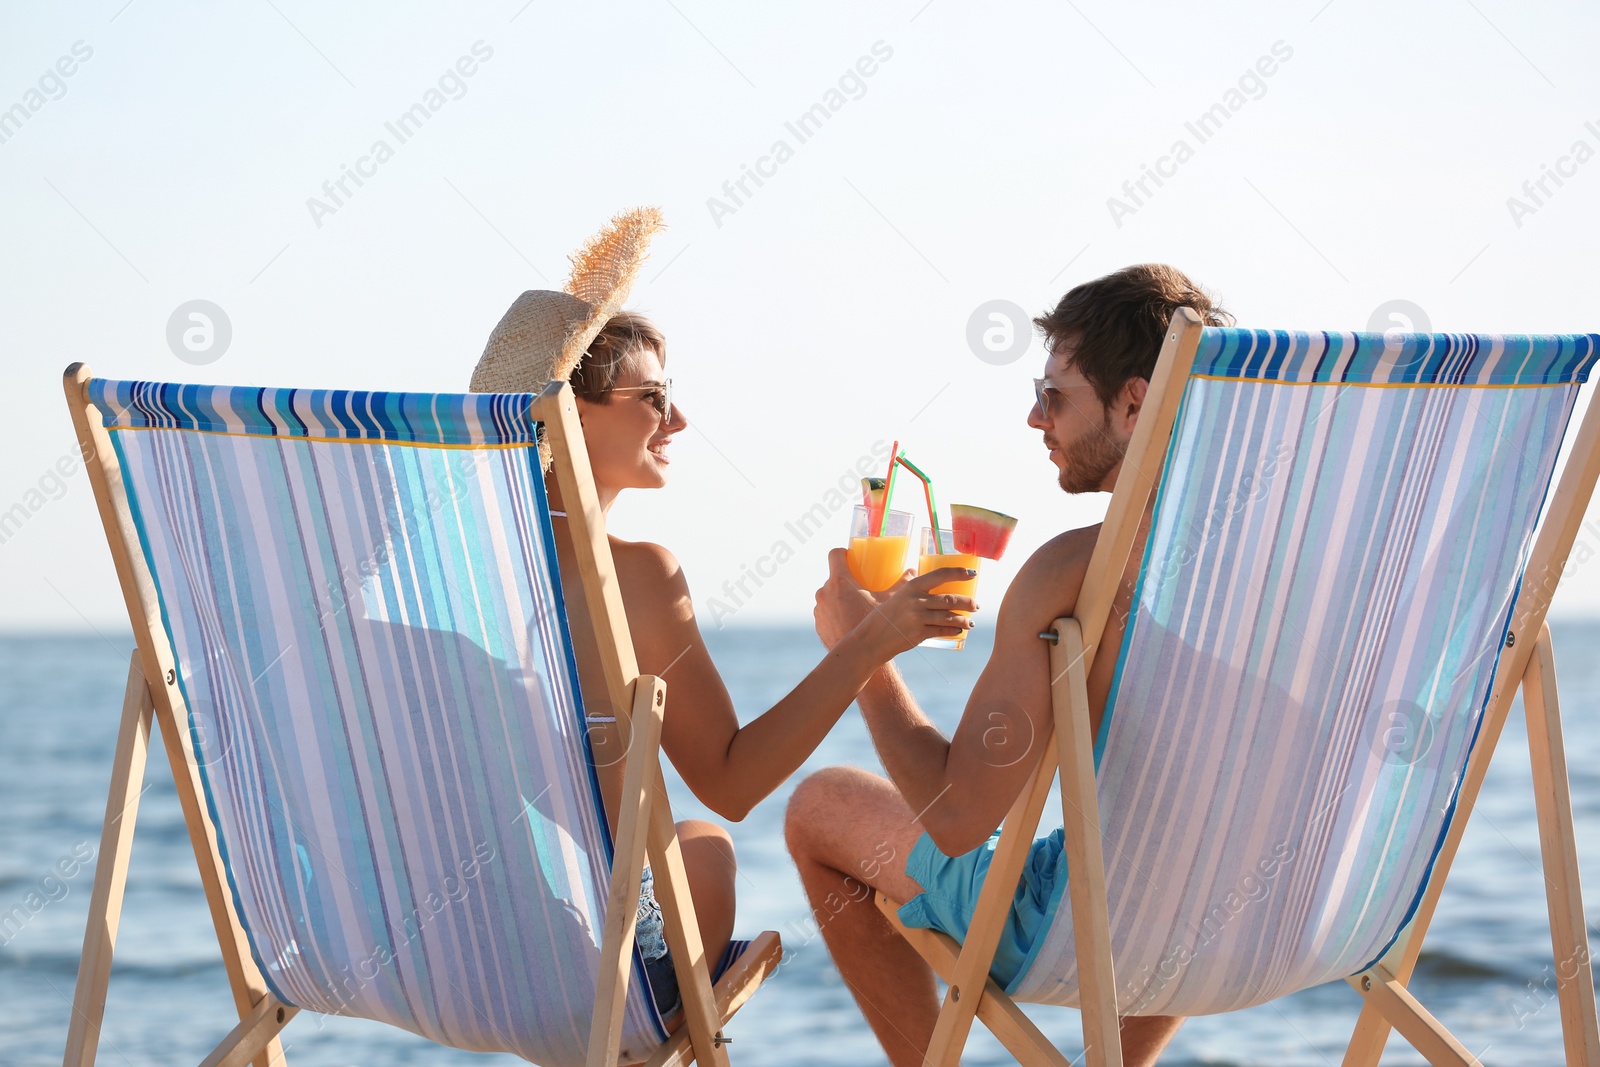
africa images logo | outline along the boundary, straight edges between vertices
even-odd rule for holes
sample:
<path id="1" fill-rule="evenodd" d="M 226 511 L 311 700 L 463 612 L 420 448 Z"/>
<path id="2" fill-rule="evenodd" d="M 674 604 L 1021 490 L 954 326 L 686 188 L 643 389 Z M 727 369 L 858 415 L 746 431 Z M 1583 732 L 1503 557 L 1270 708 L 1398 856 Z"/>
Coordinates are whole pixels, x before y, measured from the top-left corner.
<path id="1" fill-rule="evenodd" d="M 1261 56 L 1236 79 L 1235 85 L 1226 89 L 1219 100 L 1192 120 L 1184 122 L 1184 129 L 1194 140 L 1193 144 L 1185 137 L 1177 138 L 1166 153 L 1157 158 L 1153 167 L 1149 163 L 1142 164 L 1140 177 L 1124 181 L 1122 187 L 1123 199 L 1113 195 L 1105 201 L 1112 220 L 1119 229 L 1125 218 L 1134 214 L 1153 197 L 1152 183 L 1158 189 L 1178 174 L 1179 167 L 1193 159 L 1197 148 L 1215 137 L 1229 120 L 1249 103 L 1263 98 L 1269 90 L 1268 82 L 1294 55 L 1294 49 L 1281 39 L 1270 45 L 1269 53 Z"/>
<path id="2" fill-rule="evenodd" d="M 396 156 L 396 146 L 404 144 L 416 136 L 430 119 L 450 102 L 464 97 L 468 90 L 467 80 L 494 56 L 494 49 L 482 40 L 478 40 L 470 46 L 471 55 L 462 55 L 438 77 L 436 84 L 425 90 L 420 99 L 383 126 L 395 143 L 381 137 L 373 142 L 366 153 L 357 158 L 354 165 L 342 164 L 340 175 L 325 181 L 321 190 L 325 199 L 314 196 L 307 198 L 306 207 L 316 228 L 321 229 L 325 217 L 336 213 L 371 179 L 378 175 L 378 168 Z"/>

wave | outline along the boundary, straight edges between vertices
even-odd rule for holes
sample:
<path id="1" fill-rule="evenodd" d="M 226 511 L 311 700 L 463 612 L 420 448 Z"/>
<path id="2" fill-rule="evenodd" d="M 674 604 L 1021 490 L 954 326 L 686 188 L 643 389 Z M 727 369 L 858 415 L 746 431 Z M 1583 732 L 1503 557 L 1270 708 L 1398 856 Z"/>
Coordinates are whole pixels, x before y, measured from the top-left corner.
<path id="1" fill-rule="evenodd" d="M 149 962 L 120 959 L 113 960 L 112 981 L 175 981 L 197 976 L 217 976 L 226 985 L 226 973 L 220 958 Z M 0 950 L 0 972 L 58 975 L 75 980 L 80 956 L 63 952 L 13 952 Z"/>
<path id="2" fill-rule="evenodd" d="M 1467 980 L 1478 981 L 1497 978 L 1516 978 L 1518 972 L 1512 968 L 1497 966 L 1443 949 L 1425 948 L 1418 957 L 1415 974 L 1427 979 L 1444 981 L 1453 980 Z"/>

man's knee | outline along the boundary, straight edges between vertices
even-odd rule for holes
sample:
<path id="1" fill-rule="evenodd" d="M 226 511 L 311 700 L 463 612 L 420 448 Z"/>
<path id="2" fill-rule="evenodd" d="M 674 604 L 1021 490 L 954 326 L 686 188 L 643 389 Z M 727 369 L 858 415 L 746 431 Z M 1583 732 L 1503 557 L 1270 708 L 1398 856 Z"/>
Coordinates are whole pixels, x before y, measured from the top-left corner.
<path id="1" fill-rule="evenodd" d="M 790 801 L 786 821 L 786 835 L 791 854 L 804 871 L 808 863 L 831 869 L 846 880 L 846 889 L 868 892 L 866 887 L 880 889 L 896 899 L 906 899 L 922 890 L 904 871 L 905 865 L 923 830 L 894 784 L 880 776 L 851 767 L 835 767 L 816 773 L 801 783 Z"/>
<path id="2" fill-rule="evenodd" d="M 818 830 L 837 825 L 842 813 L 858 810 L 863 792 L 894 788 L 883 778 L 853 767 L 837 766 L 817 771 L 800 782 L 789 799 L 785 817 L 785 834 L 791 853 L 797 856 L 804 852 Z"/>

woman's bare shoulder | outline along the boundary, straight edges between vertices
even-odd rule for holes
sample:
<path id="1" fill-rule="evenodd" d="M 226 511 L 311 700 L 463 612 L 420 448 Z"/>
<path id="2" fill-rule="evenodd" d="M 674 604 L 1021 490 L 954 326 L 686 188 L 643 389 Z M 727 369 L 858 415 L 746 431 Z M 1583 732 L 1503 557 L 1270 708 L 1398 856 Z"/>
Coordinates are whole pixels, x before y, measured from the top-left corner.
<path id="1" fill-rule="evenodd" d="M 614 536 L 608 536 L 613 557 L 619 572 L 625 569 L 640 572 L 641 576 L 653 575 L 664 578 L 676 573 L 681 573 L 681 568 L 675 555 L 663 545 L 645 541 L 627 541 Z"/>
<path id="2" fill-rule="evenodd" d="M 653 612 L 670 611 L 676 615 L 689 607 L 689 589 L 680 564 L 674 554 L 664 546 L 646 541 L 630 542 L 611 536 L 610 541 L 613 558 L 624 599 L 630 609 L 637 607 Z"/>

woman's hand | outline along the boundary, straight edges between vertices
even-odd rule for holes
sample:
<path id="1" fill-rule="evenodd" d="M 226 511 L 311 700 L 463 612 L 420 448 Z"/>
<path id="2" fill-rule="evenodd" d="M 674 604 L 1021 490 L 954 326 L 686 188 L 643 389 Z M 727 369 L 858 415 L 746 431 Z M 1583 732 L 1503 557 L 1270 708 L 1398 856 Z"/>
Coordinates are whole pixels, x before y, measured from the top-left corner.
<path id="1" fill-rule="evenodd" d="M 971 618 L 954 613 L 957 609 L 974 612 L 978 608 L 973 598 L 954 594 L 933 594 L 928 591 L 939 584 L 971 578 L 973 573 L 963 568 L 942 568 L 917 577 L 907 576 L 889 590 L 877 594 L 864 590 L 849 572 L 846 549 L 833 549 L 829 554 L 830 576 L 816 594 L 815 618 L 818 635 L 830 650 L 847 637 L 859 643 L 871 658 L 882 663 L 932 637 L 953 637 L 972 626 Z"/>

